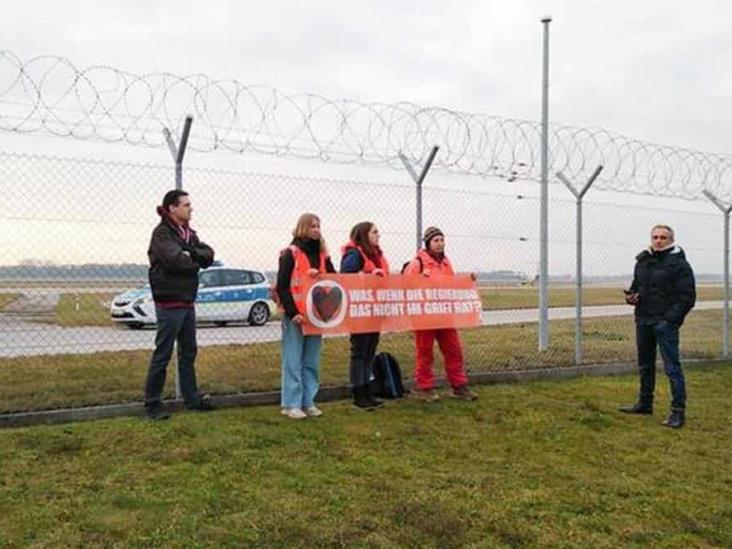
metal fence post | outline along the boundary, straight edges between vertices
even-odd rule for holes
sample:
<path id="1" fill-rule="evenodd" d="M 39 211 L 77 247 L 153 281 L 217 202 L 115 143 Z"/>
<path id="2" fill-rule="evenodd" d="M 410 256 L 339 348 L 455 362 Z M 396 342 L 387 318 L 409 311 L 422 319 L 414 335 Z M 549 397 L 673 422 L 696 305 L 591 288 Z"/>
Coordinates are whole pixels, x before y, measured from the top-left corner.
<path id="1" fill-rule="evenodd" d="M 582 210 L 583 198 L 604 167 L 600 164 L 595 170 L 579 192 L 570 181 L 564 175 L 561 171 L 556 174 L 559 179 L 563 182 L 576 198 L 576 295 L 575 299 L 576 309 L 575 350 L 575 364 L 580 365 L 583 359 L 582 354 L 582 281 L 583 277 L 582 264 L 582 241 L 583 233 Z"/>
<path id="2" fill-rule="evenodd" d="M 549 86 L 548 79 L 549 55 L 549 24 L 552 19 L 548 16 L 542 19 L 543 29 L 543 59 L 542 82 L 542 108 L 541 131 L 541 191 L 540 214 L 540 252 L 539 285 L 539 323 L 538 346 L 539 351 L 546 351 L 549 345 L 548 294 L 548 90 Z"/>
<path id="3" fill-rule="evenodd" d="M 703 193 L 708 199 L 718 207 L 723 214 L 724 218 L 724 251 L 723 255 L 724 297 L 723 322 L 723 336 L 722 357 L 726 359 L 729 355 L 729 302 L 730 296 L 729 273 L 729 225 L 730 213 L 732 210 L 732 205 L 727 206 L 710 191 L 704 189 Z"/>
<path id="4" fill-rule="evenodd" d="M 416 184 L 416 247 L 417 251 L 421 248 L 422 234 L 422 184 L 428 172 L 439 149 L 436 145 L 431 149 L 430 153 L 420 174 L 418 175 L 404 154 L 400 150 L 397 154 L 408 172 Z"/>
<path id="5" fill-rule="evenodd" d="M 192 116 L 188 115 L 185 119 L 181 137 L 180 143 L 177 147 L 170 131 L 167 127 L 163 127 L 163 133 L 172 156 L 175 163 L 175 190 L 182 190 L 183 186 L 182 181 L 182 165 L 190 132 L 192 121 Z M 176 341 L 173 358 L 175 376 L 176 396 L 176 401 L 181 399 L 179 367 L 177 356 L 177 343 Z"/>

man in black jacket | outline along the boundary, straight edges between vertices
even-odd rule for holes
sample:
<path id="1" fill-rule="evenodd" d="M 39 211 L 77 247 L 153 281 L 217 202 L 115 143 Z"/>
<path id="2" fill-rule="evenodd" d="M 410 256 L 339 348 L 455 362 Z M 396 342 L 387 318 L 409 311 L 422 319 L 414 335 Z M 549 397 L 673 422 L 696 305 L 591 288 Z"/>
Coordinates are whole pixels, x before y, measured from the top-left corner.
<path id="1" fill-rule="evenodd" d="M 685 420 L 686 394 L 684 376 L 679 357 L 679 329 L 686 315 L 694 306 L 696 297 L 694 275 L 682 249 L 674 244 L 674 231 L 666 225 L 656 225 L 651 232 L 651 247 L 637 255 L 633 281 L 630 290 L 626 292 L 626 302 L 635 306 L 636 339 L 640 379 L 640 388 L 638 401 L 634 405 L 621 407 L 622 412 L 636 414 L 652 414 L 655 383 L 656 348 L 660 348 L 666 374 L 669 379 L 672 397 L 671 413 L 662 425 L 672 428 L 681 428 Z"/>
<path id="2" fill-rule="evenodd" d="M 194 363 L 197 352 L 196 333 L 195 301 L 198 288 L 198 270 L 211 266 L 214 256 L 213 249 L 200 241 L 189 225 L 192 211 L 191 203 L 187 193 L 181 190 L 174 190 L 167 193 L 157 211 L 162 220 L 153 231 L 148 252 L 150 266 L 149 279 L 155 304 L 157 321 L 156 348 L 151 357 L 145 388 L 145 404 L 147 417 L 157 420 L 169 417 L 162 407 L 161 396 L 165 383 L 167 367 L 176 339 L 178 343 L 178 368 L 181 391 L 187 408 L 206 412 L 214 408 L 206 397 L 198 391 Z"/>

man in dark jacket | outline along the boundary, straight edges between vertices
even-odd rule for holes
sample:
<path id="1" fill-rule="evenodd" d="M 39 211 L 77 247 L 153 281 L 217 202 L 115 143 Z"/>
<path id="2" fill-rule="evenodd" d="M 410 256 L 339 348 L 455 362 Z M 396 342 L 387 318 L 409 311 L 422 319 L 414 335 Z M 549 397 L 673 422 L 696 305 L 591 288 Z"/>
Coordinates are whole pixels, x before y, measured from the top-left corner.
<path id="1" fill-rule="evenodd" d="M 640 380 L 639 399 L 634 405 L 621 407 L 622 412 L 636 414 L 652 414 L 655 383 L 656 347 L 660 349 L 666 374 L 669 379 L 672 397 L 671 413 L 662 425 L 673 428 L 681 428 L 685 420 L 686 394 L 684 376 L 679 357 L 679 329 L 686 315 L 694 306 L 696 297 L 694 275 L 682 249 L 674 244 L 674 231 L 666 225 L 656 225 L 651 232 L 651 247 L 637 255 L 632 285 L 626 293 L 626 302 L 635 306 L 636 339 Z"/>
<path id="2" fill-rule="evenodd" d="M 156 348 L 151 357 L 145 388 L 145 404 L 147 417 L 157 420 L 169 417 L 162 407 L 161 396 L 165 383 L 167 367 L 176 339 L 178 343 L 178 368 L 180 387 L 187 408 L 202 411 L 214 409 L 208 399 L 198 391 L 194 363 L 197 352 L 196 333 L 195 301 L 198 288 L 198 270 L 211 266 L 214 256 L 213 249 L 200 241 L 189 225 L 192 211 L 191 203 L 187 193 L 181 190 L 174 190 L 167 193 L 157 211 L 162 220 L 153 231 L 148 252 L 150 266 L 149 279 L 155 304 L 157 320 Z"/>

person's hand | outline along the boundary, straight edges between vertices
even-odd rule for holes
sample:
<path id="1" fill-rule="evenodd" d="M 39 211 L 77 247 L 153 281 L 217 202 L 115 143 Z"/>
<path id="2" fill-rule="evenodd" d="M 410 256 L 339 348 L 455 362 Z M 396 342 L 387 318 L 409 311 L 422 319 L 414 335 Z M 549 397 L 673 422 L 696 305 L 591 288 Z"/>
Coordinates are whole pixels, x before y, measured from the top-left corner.
<path id="1" fill-rule="evenodd" d="M 307 275 L 313 278 L 316 278 L 319 274 L 319 273 L 318 269 L 313 268 L 309 268 L 307 272 Z"/>
<path id="2" fill-rule="evenodd" d="M 639 293 L 635 292 L 637 293 L 634 293 L 626 294 L 625 299 L 627 304 L 634 305 L 638 304 L 639 300 Z"/>
<path id="3" fill-rule="evenodd" d="M 377 268 L 372 271 L 372 275 L 373 274 L 377 276 L 381 276 L 381 277 L 385 276 L 385 273 L 383 269 Z"/>
<path id="4" fill-rule="evenodd" d="M 431 276 L 431 272 L 430 269 L 426 269 L 425 267 L 422 272 L 422 276 L 426 277 L 430 277 Z"/>
<path id="5" fill-rule="evenodd" d="M 304 322 L 304 316 L 301 314 L 297 314 L 296 316 L 292 318 L 292 322 L 296 325 L 301 327 Z"/>
<path id="6" fill-rule="evenodd" d="M 193 246 L 189 251 L 190 256 L 192 260 L 199 264 L 200 267 L 205 269 L 209 267 L 213 264 L 213 253 L 211 250 L 210 254 L 205 247 L 199 247 Z"/>
<path id="7" fill-rule="evenodd" d="M 193 248 L 189 251 L 185 251 L 184 253 L 189 255 L 193 261 L 197 263 L 200 267 L 205 268 L 204 261 L 202 261 L 195 248 Z"/>

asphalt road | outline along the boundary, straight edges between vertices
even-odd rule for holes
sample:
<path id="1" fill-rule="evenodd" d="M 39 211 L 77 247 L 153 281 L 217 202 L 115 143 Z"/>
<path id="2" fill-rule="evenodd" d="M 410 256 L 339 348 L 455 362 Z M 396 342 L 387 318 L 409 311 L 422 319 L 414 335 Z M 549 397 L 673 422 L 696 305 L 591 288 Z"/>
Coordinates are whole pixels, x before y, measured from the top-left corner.
<path id="1" fill-rule="evenodd" d="M 51 324 L 24 321 L 11 314 L 0 314 L 0 357 L 29 356 L 61 354 L 84 354 L 105 351 L 154 349 L 155 329 L 151 328 L 140 330 L 131 330 L 121 326 L 97 327 L 62 327 Z M 198 346 L 233 344 L 245 344 L 280 340 L 281 331 L 279 322 L 271 322 L 264 326 L 232 325 L 224 327 L 200 326 L 198 332 Z M 482 325 L 499 325 L 538 322 L 538 309 L 513 309 L 501 311 L 483 311 L 482 316 Z M 588 306 L 583 309 L 583 318 L 626 316 L 632 315 L 632 309 L 624 304 L 604 306 Z M 572 319 L 576 316 L 574 307 L 549 309 L 549 320 Z M 722 309 L 723 301 L 705 301 L 697 303 L 695 310 Z"/>

